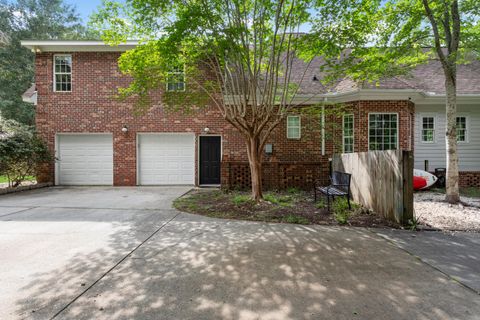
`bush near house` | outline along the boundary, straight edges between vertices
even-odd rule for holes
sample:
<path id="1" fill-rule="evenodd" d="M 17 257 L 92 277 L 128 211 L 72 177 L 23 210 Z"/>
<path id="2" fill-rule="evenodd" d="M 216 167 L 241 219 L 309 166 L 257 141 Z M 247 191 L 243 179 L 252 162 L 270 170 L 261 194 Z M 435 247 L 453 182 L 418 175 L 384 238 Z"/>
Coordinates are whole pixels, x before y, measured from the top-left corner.
<path id="1" fill-rule="evenodd" d="M 35 175 L 37 167 L 42 164 L 52 160 L 52 157 L 43 141 L 37 137 L 34 131 L 31 127 L 24 125 L 12 120 L 0 120 L 0 176 L 5 176 L 10 187 L 17 187 L 24 181 Z"/>

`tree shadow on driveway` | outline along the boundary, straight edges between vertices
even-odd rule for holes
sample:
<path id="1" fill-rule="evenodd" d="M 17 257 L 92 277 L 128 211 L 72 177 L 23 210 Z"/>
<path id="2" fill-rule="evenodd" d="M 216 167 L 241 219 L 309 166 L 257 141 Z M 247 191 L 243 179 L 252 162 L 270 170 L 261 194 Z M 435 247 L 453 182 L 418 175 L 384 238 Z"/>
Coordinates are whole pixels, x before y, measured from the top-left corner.
<path id="1" fill-rule="evenodd" d="M 17 313 L 23 317 L 43 319 L 52 317 L 74 300 L 67 308 L 58 314 L 57 319 L 476 319 L 480 313 L 479 297 L 401 250 L 365 229 L 288 225 L 210 219 L 181 213 L 177 216 L 77 299 L 73 299 L 86 289 L 131 249 L 132 239 L 139 245 L 152 233 L 152 227 L 133 221 L 134 226 L 113 234 L 109 240 L 109 246 L 114 250 L 99 250 L 72 258 L 65 267 L 35 275 L 35 280 L 23 288 L 25 298 L 17 301 Z M 163 223 L 158 221 L 156 231 Z M 151 223 L 155 225 L 155 218 L 151 217 Z"/>

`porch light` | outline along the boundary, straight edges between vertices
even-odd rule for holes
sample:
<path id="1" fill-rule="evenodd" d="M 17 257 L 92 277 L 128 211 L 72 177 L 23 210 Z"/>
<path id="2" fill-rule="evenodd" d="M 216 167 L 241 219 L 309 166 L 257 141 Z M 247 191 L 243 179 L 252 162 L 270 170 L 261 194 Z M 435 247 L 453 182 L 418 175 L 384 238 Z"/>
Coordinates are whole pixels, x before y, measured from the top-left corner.
<path id="1" fill-rule="evenodd" d="M 123 133 L 127 133 L 128 131 L 128 127 L 125 125 L 124 125 L 121 130 Z"/>
<path id="2" fill-rule="evenodd" d="M 205 127 L 204 130 L 205 133 L 209 133 L 210 129 L 207 127 Z"/>

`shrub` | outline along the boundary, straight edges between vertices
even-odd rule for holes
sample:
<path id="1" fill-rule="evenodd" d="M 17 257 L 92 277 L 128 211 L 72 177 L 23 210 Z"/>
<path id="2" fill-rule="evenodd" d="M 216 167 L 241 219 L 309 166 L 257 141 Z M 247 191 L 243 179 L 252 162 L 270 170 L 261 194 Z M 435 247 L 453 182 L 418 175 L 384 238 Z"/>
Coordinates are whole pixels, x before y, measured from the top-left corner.
<path id="1" fill-rule="evenodd" d="M 0 137 L 0 175 L 6 175 L 10 187 L 16 187 L 29 176 L 35 175 L 38 166 L 51 160 L 52 157 L 43 141 L 37 137 L 32 128 L 11 120 L 0 120 L 0 131 L 2 134 Z"/>

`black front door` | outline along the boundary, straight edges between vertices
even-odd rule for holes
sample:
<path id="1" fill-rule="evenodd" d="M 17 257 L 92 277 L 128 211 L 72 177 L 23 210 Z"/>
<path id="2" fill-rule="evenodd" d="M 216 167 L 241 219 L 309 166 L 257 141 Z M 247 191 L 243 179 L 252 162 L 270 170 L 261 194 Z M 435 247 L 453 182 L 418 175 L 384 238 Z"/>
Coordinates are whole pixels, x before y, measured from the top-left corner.
<path id="1" fill-rule="evenodd" d="M 222 183 L 220 178 L 221 174 L 221 138 L 218 136 L 200 136 L 200 150 L 199 154 L 200 164 L 200 184 L 204 185 L 209 184 L 216 185 Z"/>

